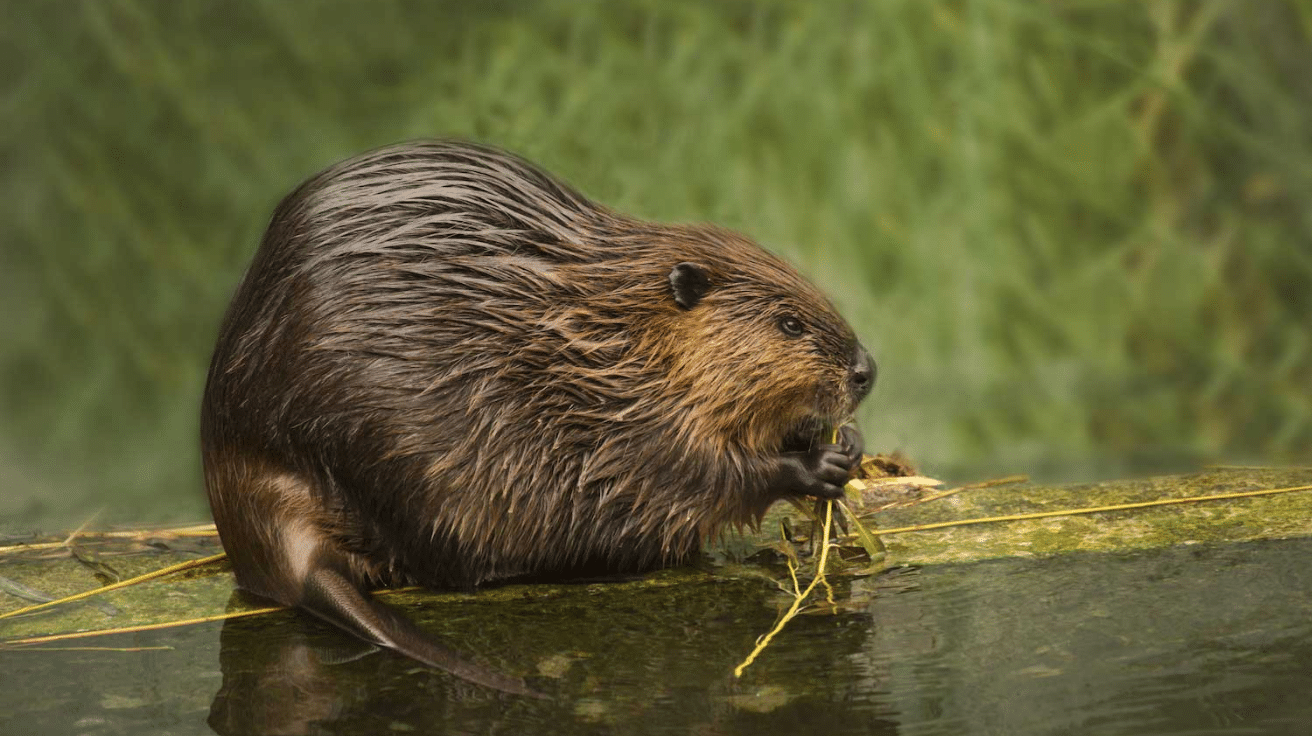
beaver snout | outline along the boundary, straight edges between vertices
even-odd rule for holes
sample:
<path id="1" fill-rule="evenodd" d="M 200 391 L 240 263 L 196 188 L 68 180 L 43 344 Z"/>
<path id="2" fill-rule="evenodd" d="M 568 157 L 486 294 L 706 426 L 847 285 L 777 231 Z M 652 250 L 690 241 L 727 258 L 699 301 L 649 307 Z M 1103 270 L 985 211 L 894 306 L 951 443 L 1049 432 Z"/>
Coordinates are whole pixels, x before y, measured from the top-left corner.
<path id="1" fill-rule="evenodd" d="M 855 350 L 855 354 L 850 369 L 849 380 L 855 401 L 859 403 L 870 391 L 874 384 L 877 373 L 877 367 L 864 347 L 858 344 Z"/>

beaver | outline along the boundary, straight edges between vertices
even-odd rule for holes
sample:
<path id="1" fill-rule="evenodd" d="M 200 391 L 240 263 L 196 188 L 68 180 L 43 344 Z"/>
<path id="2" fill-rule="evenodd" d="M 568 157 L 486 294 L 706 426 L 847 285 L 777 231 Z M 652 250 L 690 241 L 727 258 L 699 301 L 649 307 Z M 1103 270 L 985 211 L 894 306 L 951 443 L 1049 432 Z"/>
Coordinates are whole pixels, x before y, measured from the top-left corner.
<path id="1" fill-rule="evenodd" d="M 859 431 L 844 424 L 875 381 L 875 365 L 853 331 L 816 287 L 781 260 L 742 235 L 712 226 L 655 224 L 611 211 L 516 155 L 462 141 L 436 140 L 395 145 L 359 155 L 315 175 L 282 200 L 223 320 L 204 391 L 201 428 L 205 484 L 218 530 L 240 588 L 289 606 L 298 606 L 370 642 L 477 680 L 412 622 L 367 595 L 375 587 L 419 584 L 433 589 L 467 589 L 493 581 L 631 574 L 686 562 L 723 529 L 758 524 L 767 507 L 786 496 L 837 497 L 863 451 Z"/>

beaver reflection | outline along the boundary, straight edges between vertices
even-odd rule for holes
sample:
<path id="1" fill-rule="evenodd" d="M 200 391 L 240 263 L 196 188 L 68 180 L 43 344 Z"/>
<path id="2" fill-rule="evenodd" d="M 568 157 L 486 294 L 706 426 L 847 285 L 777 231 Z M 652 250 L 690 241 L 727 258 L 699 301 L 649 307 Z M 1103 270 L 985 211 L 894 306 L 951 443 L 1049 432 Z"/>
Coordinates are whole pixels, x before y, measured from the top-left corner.
<path id="1" fill-rule="evenodd" d="M 228 619 L 222 627 L 220 661 L 224 682 L 212 701 L 208 724 L 216 733 L 226 736 L 241 734 L 264 734 L 287 736 L 338 731 L 332 724 L 354 721 L 371 721 L 382 714 L 397 715 L 397 707 L 385 701 L 391 692 L 377 684 L 388 679 L 379 669 L 393 670 L 398 677 L 414 663 L 372 655 L 382 651 L 370 644 L 337 636 L 330 626 L 299 615 L 279 621 L 277 616 L 256 619 Z M 444 708 L 443 702 L 454 705 L 472 701 L 481 702 L 503 696 L 457 678 L 434 676 L 426 683 L 424 711 L 427 715 Z"/>
<path id="2" fill-rule="evenodd" d="M 229 619 L 222 629 L 220 660 L 224 683 L 212 702 L 208 723 L 218 734 L 307 734 L 312 724 L 335 720 L 345 704 L 338 682 L 329 671 L 323 652 L 312 644 L 312 629 L 307 626 L 269 626 L 267 621 L 257 626 L 245 619 Z"/>

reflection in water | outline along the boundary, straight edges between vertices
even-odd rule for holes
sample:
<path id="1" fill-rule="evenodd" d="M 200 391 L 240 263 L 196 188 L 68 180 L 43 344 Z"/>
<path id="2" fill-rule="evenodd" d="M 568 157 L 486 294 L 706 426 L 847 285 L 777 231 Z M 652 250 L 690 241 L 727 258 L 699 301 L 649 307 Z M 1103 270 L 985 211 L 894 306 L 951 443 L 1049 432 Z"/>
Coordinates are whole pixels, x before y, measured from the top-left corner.
<path id="1" fill-rule="evenodd" d="M 221 636 L 220 664 L 223 674 L 223 685 L 215 696 L 208 722 L 215 732 L 224 736 L 257 733 L 291 736 L 310 733 L 311 724 L 335 721 L 345 706 L 346 695 L 329 669 L 334 656 L 330 651 L 311 645 L 308 622 L 297 621 L 294 626 L 257 626 L 247 619 L 230 619 L 225 623 Z M 358 646 L 367 654 L 371 646 L 359 641 Z M 343 645 L 351 641 L 342 637 Z"/>
<path id="2" fill-rule="evenodd" d="M 633 586 L 619 601 L 583 586 L 568 588 L 543 605 L 460 603 L 465 620 L 486 621 L 476 640 L 462 640 L 462 649 L 499 652 L 537 671 L 531 680 L 551 698 L 537 699 L 488 690 L 384 650 L 373 650 L 308 617 L 291 613 L 272 620 L 234 619 L 224 623 L 221 645 L 223 684 L 212 705 L 208 723 L 218 734 L 380 733 L 445 724 L 454 732 L 490 732 L 640 733 L 651 729 L 701 733 L 798 733 L 822 724 L 844 733 L 895 734 L 896 723 L 889 708 L 869 692 L 882 676 L 850 656 L 870 635 L 862 615 L 804 617 L 791 624 L 787 634 L 798 648 L 780 647 L 755 665 L 758 682 L 734 681 L 730 671 L 774 620 L 777 592 L 759 581 L 718 581 L 655 589 Z M 826 653 L 822 669 L 814 671 L 816 653 Z"/>
<path id="3" fill-rule="evenodd" d="M 419 665 L 392 652 L 370 645 L 298 612 L 288 612 L 278 621 L 257 621 L 247 618 L 227 620 L 222 629 L 219 659 L 224 681 L 210 708 L 208 725 L 221 736 L 241 734 L 266 734 L 292 736 L 321 732 L 321 727 L 373 712 L 387 698 L 386 689 L 371 687 L 371 683 L 396 679 L 387 675 L 399 665 L 429 684 L 442 683 L 446 687 L 422 693 L 430 707 L 471 698 L 478 703 L 499 697 L 513 697 Z"/>

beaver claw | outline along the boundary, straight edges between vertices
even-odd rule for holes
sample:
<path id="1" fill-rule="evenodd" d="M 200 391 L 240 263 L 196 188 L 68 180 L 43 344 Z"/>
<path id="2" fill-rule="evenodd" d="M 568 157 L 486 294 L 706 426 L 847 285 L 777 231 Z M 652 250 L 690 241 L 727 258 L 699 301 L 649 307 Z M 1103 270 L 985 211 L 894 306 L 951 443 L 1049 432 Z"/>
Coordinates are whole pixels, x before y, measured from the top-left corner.
<path id="1" fill-rule="evenodd" d="M 854 469 L 860 462 L 864 454 L 864 444 L 863 437 L 858 429 L 851 425 L 845 425 L 839 428 L 838 440 L 844 454 L 850 462 L 849 469 Z"/>

